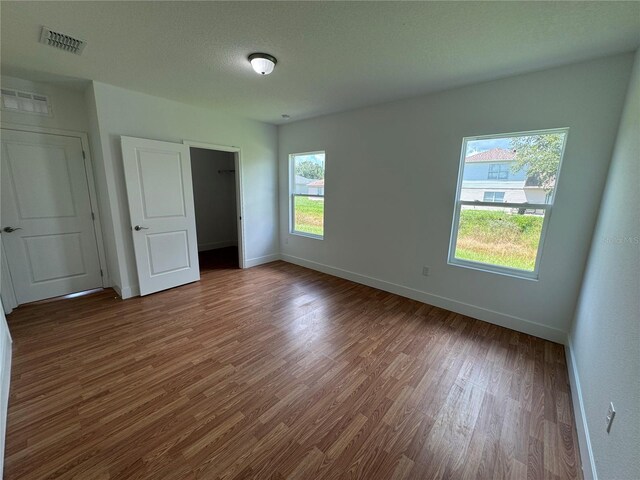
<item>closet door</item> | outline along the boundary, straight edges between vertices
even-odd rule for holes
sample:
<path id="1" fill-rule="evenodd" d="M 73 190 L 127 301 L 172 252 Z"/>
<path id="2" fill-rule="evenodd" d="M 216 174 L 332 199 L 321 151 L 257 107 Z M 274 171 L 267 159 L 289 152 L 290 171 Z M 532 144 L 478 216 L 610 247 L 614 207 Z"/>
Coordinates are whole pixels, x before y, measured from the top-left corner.
<path id="1" fill-rule="evenodd" d="M 134 248 L 141 296 L 195 281 L 200 279 L 197 249 L 195 214 L 189 150 L 187 145 L 122 136 L 121 142 Z"/>

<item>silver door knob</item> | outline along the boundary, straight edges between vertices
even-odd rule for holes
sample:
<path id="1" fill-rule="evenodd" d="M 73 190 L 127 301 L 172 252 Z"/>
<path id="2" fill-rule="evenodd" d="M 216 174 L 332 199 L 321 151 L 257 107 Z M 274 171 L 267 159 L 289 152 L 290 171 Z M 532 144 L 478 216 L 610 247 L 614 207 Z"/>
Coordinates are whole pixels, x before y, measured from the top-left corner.
<path id="1" fill-rule="evenodd" d="M 3 231 L 7 233 L 11 233 L 17 230 L 21 230 L 23 228 L 17 227 L 12 227 L 8 226 L 8 227 L 3 228 Z"/>
<path id="2" fill-rule="evenodd" d="M 148 229 L 148 227 L 144 227 L 139 225 L 136 225 L 133 229 L 137 231 L 144 230 Z"/>

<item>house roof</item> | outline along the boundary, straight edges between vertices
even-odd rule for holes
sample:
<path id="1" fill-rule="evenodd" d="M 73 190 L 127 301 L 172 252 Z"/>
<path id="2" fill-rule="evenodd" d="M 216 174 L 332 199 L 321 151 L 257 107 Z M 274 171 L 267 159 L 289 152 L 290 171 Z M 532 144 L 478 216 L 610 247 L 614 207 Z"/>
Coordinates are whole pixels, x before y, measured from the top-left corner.
<path id="1" fill-rule="evenodd" d="M 320 179 L 316 180 L 307 184 L 307 187 L 324 187 L 324 179 Z"/>
<path id="2" fill-rule="evenodd" d="M 515 159 L 515 150 L 509 150 L 501 148 L 494 148 L 489 150 L 471 155 L 465 158 L 465 163 L 481 162 L 500 161 L 510 161 Z"/>

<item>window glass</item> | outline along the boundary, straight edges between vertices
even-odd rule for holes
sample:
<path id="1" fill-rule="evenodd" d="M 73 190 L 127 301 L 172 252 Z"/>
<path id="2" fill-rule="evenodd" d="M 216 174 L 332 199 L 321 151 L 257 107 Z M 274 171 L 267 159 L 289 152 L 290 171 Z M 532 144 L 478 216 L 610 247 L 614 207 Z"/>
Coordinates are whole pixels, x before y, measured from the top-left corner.
<path id="1" fill-rule="evenodd" d="M 513 135 L 478 137 L 464 139 L 459 185 L 456 195 L 456 205 L 449 259 L 450 263 L 474 266 L 493 271 L 512 271 L 522 273 L 526 276 L 536 276 L 545 226 L 552 206 L 567 133 L 567 129 Z M 485 203 L 500 203 L 500 206 L 490 206 Z"/>
<path id="2" fill-rule="evenodd" d="M 325 181 L 325 152 L 314 152 L 312 153 L 296 154 L 290 155 L 291 167 L 291 223 L 290 232 L 320 238 L 324 237 L 324 203 Z"/>
<path id="3" fill-rule="evenodd" d="M 503 202 L 504 198 L 505 192 L 504 192 L 485 191 L 483 197 L 483 201 L 486 202 Z"/>

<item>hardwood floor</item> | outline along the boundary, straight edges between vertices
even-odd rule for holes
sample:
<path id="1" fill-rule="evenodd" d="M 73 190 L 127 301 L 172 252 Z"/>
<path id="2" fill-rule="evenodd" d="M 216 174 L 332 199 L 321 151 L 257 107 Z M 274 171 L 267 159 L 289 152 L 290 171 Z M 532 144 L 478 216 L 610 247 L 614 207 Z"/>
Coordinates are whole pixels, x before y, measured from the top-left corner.
<path id="1" fill-rule="evenodd" d="M 15 341 L 5 467 L 5 479 L 67 478 L 90 479 L 285 479 L 464 479 L 564 479 L 581 477 L 563 346 L 280 261 L 248 270 L 214 269 L 205 272 L 200 282 L 142 298 L 121 301 L 109 290 L 77 298 L 20 307 L 7 318 Z"/>

